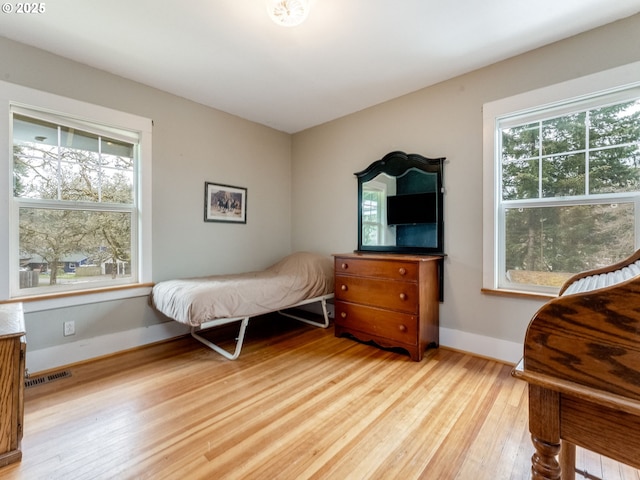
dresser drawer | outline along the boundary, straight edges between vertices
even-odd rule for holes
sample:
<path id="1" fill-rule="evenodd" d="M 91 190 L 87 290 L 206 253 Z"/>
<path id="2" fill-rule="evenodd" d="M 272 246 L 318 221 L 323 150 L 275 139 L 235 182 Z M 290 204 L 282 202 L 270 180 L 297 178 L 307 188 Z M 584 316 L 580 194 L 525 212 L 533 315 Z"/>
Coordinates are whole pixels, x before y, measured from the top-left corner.
<path id="1" fill-rule="evenodd" d="M 349 275 L 384 278 L 390 280 L 417 281 L 418 277 L 418 265 L 416 262 L 400 261 L 384 261 L 360 258 L 335 257 L 335 273 L 338 275 Z"/>
<path id="2" fill-rule="evenodd" d="M 395 281 L 390 281 L 382 279 L 356 277 L 345 275 L 336 275 L 335 280 L 335 299 L 354 303 L 358 303 L 413 314 L 418 312 L 418 284 L 414 283 Z"/>
<path id="3" fill-rule="evenodd" d="M 350 331 L 355 330 L 364 334 L 363 340 L 368 340 L 367 335 L 379 337 L 410 345 L 417 345 L 418 335 L 418 322 L 416 316 L 367 306 L 353 304 L 341 301 L 335 301 L 335 323 L 337 327 L 344 327 Z M 357 333 L 353 332 L 354 336 L 358 337 Z"/>

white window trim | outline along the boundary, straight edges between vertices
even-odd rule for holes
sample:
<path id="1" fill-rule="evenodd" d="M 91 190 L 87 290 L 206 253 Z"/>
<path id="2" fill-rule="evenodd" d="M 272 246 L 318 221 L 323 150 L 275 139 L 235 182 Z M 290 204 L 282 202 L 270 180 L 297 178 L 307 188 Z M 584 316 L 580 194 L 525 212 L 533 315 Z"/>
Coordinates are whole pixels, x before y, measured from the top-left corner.
<path id="1" fill-rule="evenodd" d="M 17 85 L 0 81 L 0 147 L 5 151 L 3 165 L 0 171 L 0 217 L 12 220 L 11 210 L 12 174 L 11 167 L 12 150 L 10 105 L 20 105 L 40 110 L 111 126 L 122 127 L 139 133 L 140 157 L 140 207 L 138 243 L 139 263 L 138 282 L 141 284 L 150 283 L 152 278 L 152 228 L 151 221 L 152 177 L 151 173 L 152 121 L 143 117 Z M 91 292 L 64 292 L 63 296 L 41 299 L 34 299 L 25 303 L 25 311 L 37 311 L 110 300 L 135 297 L 148 294 L 150 287 L 134 286 L 129 288 Z M 0 232 L 0 274 L 0 301 L 10 300 L 10 275 L 13 255 L 10 234 L 11 228 L 2 228 Z"/>
<path id="2" fill-rule="evenodd" d="M 498 245 L 498 193 L 495 188 L 499 183 L 500 166 L 497 157 L 496 147 L 499 143 L 496 126 L 499 118 L 512 114 L 546 106 L 550 107 L 558 103 L 590 96 L 600 92 L 640 85 L 638 81 L 638 72 L 640 72 L 640 62 L 635 62 L 630 64 L 594 74 L 484 104 L 483 109 L 483 285 L 484 290 L 498 290 L 498 279 L 497 264 L 499 252 Z"/>

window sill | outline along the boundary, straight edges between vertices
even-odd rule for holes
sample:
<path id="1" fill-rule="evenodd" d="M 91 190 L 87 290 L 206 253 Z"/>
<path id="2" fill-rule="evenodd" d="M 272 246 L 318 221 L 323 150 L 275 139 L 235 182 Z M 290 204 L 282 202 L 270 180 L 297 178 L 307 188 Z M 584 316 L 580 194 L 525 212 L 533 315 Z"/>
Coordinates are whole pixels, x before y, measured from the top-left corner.
<path id="1" fill-rule="evenodd" d="M 17 297 L 7 300 L 0 301 L 0 304 L 22 302 L 25 313 L 61 308 L 107 301 L 146 296 L 150 293 L 153 283 L 139 283 L 139 284 L 116 286 L 118 287 L 109 287 L 76 291 L 63 292 L 51 294 Z"/>
<path id="2" fill-rule="evenodd" d="M 557 295 L 551 294 L 537 293 L 520 291 L 512 290 L 500 290 L 494 289 L 482 288 L 481 291 L 484 294 L 498 296 L 502 296 L 520 298 L 524 298 L 532 300 L 542 300 L 547 301 L 554 298 L 557 298 Z"/>

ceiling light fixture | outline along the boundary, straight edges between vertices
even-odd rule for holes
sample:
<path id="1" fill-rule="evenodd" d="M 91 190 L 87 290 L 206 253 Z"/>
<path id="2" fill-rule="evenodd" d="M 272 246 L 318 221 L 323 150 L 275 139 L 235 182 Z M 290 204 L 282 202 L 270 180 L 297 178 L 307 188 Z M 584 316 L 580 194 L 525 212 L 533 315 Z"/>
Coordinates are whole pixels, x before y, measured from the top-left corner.
<path id="1" fill-rule="evenodd" d="M 268 14 L 273 21 L 278 25 L 290 27 L 296 26 L 302 23 L 307 17 L 309 13 L 309 0 L 266 0 Z"/>

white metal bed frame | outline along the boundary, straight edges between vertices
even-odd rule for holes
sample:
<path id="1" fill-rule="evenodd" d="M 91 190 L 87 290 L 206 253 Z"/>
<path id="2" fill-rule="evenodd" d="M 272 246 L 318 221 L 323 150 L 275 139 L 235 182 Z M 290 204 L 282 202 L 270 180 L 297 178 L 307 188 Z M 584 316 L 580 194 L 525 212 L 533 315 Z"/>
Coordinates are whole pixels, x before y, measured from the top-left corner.
<path id="1" fill-rule="evenodd" d="M 229 360 L 236 360 L 240 354 L 249 320 L 252 316 L 243 317 L 222 318 L 204 322 L 199 326 L 191 327 L 191 336 Z M 267 311 L 254 315 L 255 316 L 276 312 L 282 315 L 317 327 L 326 328 L 329 326 L 329 317 L 326 304 L 326 301 L 334 297 L 333 293 L 305 300 L 278 310 Z M 241 322 L 234 352 L 231 353 L 223 348 L 200 335 L 199 332 L 238 321 Z M 323 314 L 323 321 L 320 322 L 285 312 L 287 310 L 316 302 L 320 302 Z"/>

